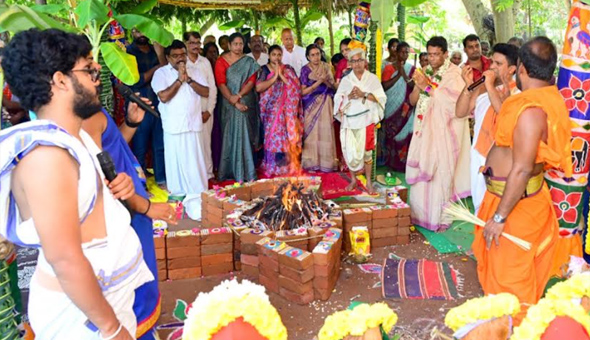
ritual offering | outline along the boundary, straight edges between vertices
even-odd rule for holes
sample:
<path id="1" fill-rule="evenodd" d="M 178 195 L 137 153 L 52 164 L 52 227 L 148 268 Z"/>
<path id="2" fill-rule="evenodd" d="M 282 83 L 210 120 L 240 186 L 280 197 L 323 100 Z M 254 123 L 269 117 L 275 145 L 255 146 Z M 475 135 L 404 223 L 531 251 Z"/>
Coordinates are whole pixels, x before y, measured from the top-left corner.
<path id="1" fill-rule="evenodd" d="M 397 322 L 398 318 L 394 311 L 388 305 L 384 303 L 367 304 L 361 303 L 350 309 L 339 311 L 327 317 L 318 335 L 318 340 L 346 340 L 353 339 L 374 340 L 389 339 L 388 335 L 391 331 Z"/>
<path id="2" fill-rule="evenodd" d="M 356 263 L 365 263 L 370 255 L 370 239 L 369 232 L 367 227 L 353 227 L 350 237 L 352 248 L 351 254 Z"/>
<path id="3" fill-rule="evenodd" d="M 235 279 L 231 281 L 224 281 L 208 293 L 200 293 L 190 308 L 184 325 L 183 340 L 228 340 L 237 339 L 260 340 L 287 340 L 287 331 L 276 309 L 272 306 L 266 293 L 264 287 L 245 280 L 240 283 Z"/>

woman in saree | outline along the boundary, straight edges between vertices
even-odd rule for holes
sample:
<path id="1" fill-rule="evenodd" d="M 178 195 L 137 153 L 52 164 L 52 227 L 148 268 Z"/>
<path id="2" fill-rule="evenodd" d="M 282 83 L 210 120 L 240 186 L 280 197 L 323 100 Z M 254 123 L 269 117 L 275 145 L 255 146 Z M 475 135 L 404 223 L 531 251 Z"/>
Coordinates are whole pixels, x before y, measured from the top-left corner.
<path id="1" fill-rule="evenodd" d="M 412 79 L 415 69 L 413 65 L 407 62 L 410 46 L 405 42 L 401 42 L 397 45 L 395 63 L 385 65 L 382 75 L 382 84 L 387 96 L 384 119 L 382 122 L 383 139 L 381 145 L 383 146 L 382 153 L 386 165 L 396 171 L 405 172 L 407 156 L 409 146 L 413 132 L 414 108 L 410 103 L 409 98 L 415 84 Z"/>
<path id="2" fill-rule="evenodd" d="M 276 44 L 269 48 L 269 63 L 262 67 L 256 86 L 256 91 L 260 93 L 260 115 L 264 129 L 264 157 L 262 168 L 266 176 L 274 176 L 295 175 L 300 173 L 300 165 L 302 125 L 301 89 L 299 80 L 295 71 L 291 66 L 282 64 L 282 48 Z"/>
<path id="3" fill-rule="evenodd" d="M 336 171 L 338 164 L 333 123 L 333 101 L 335 82 L 329 65 L 321 60 L 321 50 L 317 45 L 313 44 L 307 47 L 306 54 L 309 63 L 302 68 L 300 79 L 302 88 L 304 117 L 302 167 L 308 171 L 316 171 L 329 172 Z"/>
<path id="4" fill-rule="evenodd" d="M 220 106 L 222 145 L 221 158 L 218 173 L 219 180 L 251 181 L 256 179 L 254 152 L 260 147 L 259 130 L 259 108 L 254 88 L 257 74 L 260 68 L 254 59 L 244 55 L 243 51 L 244 45 L 244 37 L 239 33 L 234 33 L 229 38 L 230 51 L 217 59 L 215 66 L 215 77 L 219 91 L 222 95 Z"/>

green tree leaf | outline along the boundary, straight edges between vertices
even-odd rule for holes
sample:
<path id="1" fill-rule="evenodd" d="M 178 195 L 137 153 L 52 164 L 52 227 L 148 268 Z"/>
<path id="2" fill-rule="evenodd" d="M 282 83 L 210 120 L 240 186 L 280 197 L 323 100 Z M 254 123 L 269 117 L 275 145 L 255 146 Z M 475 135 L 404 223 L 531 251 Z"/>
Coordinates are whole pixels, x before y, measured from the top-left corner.
<path id="1" fill-rule="evenodd" d="M 244 26 L 244 20 L 231 20 L 233 21 L 226 22 L 222 24 L 217 28 L 222 31 L 226 31 L 240 27 Z"/>
<path id="2" fill-rule="evenodd" d="M 117 44 L 108 42 L 100 44 L 100 50 L 106 64 L 113 74 L 116 77 L 124 83 L 128 85 L 136 84 L 140 79 L 137 62 L 135 56 L 128 54 L 120 48 Z"/>
<path id="3" fill-rule="evenodd" d="M 414 7 L 420 5 L 429 0 L 401 0 L 402 5 L 403 5 L 407 7 Z"/>
<path id="4" fill-rule="evenodd" d="M 392 20 L 394 16 L 394 10 L 399 0 L 373 0 L 371 3 L 370 12 L 372 20 L 377 21 L 378 26 L 382 32 L 387 31 L 391 24 Z"/>
<path id="5" fill-rule="evenodd" d="M 51 15 L 56 15 L 63 11 L 67 9 L 67 7 L 63 4 L 49 4 L 47 5 L 36 5 L 29 7 L 32 9 L 36 12 L 39 13 L 43 13 Z"/>
<path id="6" fill-rule="evenodd" d="M 308 11 L 307 12 L 303 17 L 301 20 L 301 26 L 304 27 L 310 22 L 320 20 L 325 16 L 320 12 L 316 10 L 313 9 Z"/>
<path id="7" fill-rule="evenodd" d="M 409 15 L 406 17 L 407 23 L 419 25 L 423 24 L 429 21 L 430 19 L 430 17 L 422 16 Z"/>
<path id="8" fill-rule="evenodd" d="M 128 12 L 131 14 L 145 14 L 148 12 L 157 5 L 158 1 L 159 0 L 145 0 Z"/>
<path id="9" fill-rule="evenodd" d="M 54 28 L 70 32 L 76 31 L 70 27 L 63 25 L 58 21 L 43 13 L 39 13 L 26 6 L 20 5 L 13 5 L 1 12 L 0 19 L 0 30 L 15 33 L 26 30 L 31 28 L 46 29 Z"/>
<path id="10" fill-rule="evenodd" d="M 283 17 L 273 17 L 266 20 L 265 21 L 265 26 L 284 27 L 288 27 L 293 28 L 295 24 L 291 21 Z"/>
<path id="11" fill-rule="evenodd" d="M 87 26 L 90 21 L 94 20 L 100 25 L 106 23 L 109 19 L 108 14 L 110 9 L 99 0 L 82 0 L 77 6 L 74 11 L 78 16 L 78 27 L 83 28 Z"/>
<path id="12" fill-rule="evenodd" d="M 147 37 L 153 41 L 155 41 L 165 47 L 169 46 L 174 39 L 174 35 L 165 29 L 156 22 L 144 16 L 135 14 L 124 14 L 122 15 L 116 15 L 114 18 L 126 29 L 131 29 L 135 27 Z"/>

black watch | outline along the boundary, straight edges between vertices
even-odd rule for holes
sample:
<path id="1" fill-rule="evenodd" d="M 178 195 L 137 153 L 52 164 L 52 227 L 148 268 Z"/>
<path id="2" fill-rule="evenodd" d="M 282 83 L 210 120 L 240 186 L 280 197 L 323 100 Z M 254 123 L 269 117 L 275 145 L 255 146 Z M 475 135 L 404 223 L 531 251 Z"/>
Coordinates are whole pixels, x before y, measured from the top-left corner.
<path id="1" fill-rule="evenodd" d="M 187 83 L 188 85 L 189 83 L 189 85 L 193 83 L 195 81 L 193 79 L 189 77 Z"/>
<path id="2" fill-rule="evenodd" d="M 128 116 L 125 116 L 125 123 L 128 127 L 132 128 L 136 128 L 140 126 L 141 122 L 141 121 L 136 123 L 132 123 L 128 118 Z"/>

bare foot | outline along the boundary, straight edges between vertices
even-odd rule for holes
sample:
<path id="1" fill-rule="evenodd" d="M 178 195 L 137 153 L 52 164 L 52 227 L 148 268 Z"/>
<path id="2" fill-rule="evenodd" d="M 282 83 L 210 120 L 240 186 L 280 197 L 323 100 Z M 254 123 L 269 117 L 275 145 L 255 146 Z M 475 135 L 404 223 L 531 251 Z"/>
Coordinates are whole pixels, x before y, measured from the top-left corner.
<path id="1" fill-rule="evenodd" d="M 351 182 L 348 186 L 347 186 L 345 190 L 349 192 L 355 190 L 357 186 L 357 185 L 356 181 Z"/>
<path id="2" fill-rule="evenodd" d="M 371 181 L 369 180 L 368 179 L 366 187 L 367 191 L 367 192 L 369 195 L 373 195 L 376 194 L 376 191 L 375 191 Z"/>

